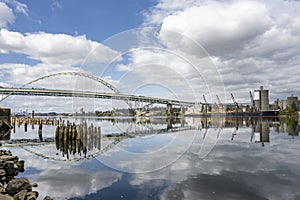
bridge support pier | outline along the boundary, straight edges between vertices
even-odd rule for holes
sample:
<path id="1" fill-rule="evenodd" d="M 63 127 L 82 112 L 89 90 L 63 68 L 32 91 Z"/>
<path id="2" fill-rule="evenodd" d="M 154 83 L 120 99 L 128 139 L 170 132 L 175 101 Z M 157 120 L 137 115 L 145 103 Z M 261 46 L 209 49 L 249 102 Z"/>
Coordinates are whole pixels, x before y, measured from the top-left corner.
<path id="1" fill-rule="evenodd" d="M 184 107 L 182 105 L 180 108 L 180 115 L 183 116 L 185 111 L 184 112 Z"/>
<path id="2" fill-rule="evenodd" d="M 166 110 L 167 116 L 172 116 L 173 115 L 172 104 L 170 103 L 167 104 L 167 109 Z"/>

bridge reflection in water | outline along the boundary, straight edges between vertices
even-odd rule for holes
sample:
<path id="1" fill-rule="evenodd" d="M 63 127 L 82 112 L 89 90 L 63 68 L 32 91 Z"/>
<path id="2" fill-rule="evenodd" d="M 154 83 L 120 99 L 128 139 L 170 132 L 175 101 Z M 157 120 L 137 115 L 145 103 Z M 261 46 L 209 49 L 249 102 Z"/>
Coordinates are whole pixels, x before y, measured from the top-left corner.
<path id="1" fill-rule="evenodd" d="M 278 133 L 288 133 L 288 135 L 293 137 L 299 135 L 300 128 L 297 120 L 288 119 L 279 121 L 278 118 L 205 118 L 186 117 L 188 118 L 105 118 L 94 118 L 92 121 L 96 124 L 104 122 L 109 123 L 113 126 L 117 124 L 127 125 L 127 128 L 114 132 L 109 133 L 101 130 L 100 126 L 94 126 L 92 123 L 84 121 L 79 124 L 71 123 L 58 122 L 59 125 L 54 126 L 57 123 L 48 123 L 47 125 L 39 124 L 37 131 L 37 137 L 32 139 L 9 139 L 4 142 L 2 146 L 20 146 L 29 152 L 47 159 L 67 161 L 77 161 L 96 157 L 108 151 L 124 140 L 134 138 L 140 138 L 151 135 L 166 134 L 173 134 L 176 132 L 183 132 L 189 130 L 198 130 L 204 142 L 206 137 L 217 140 L 223 132 L 228 129 L 232 130 L 229 140 L 235 140 L 241 134 L 246 134 L 239 131 L 247 128 L 248 142 L 261 143 L 261 147 L 270 142 L 270 134 L 271 130 Z M 43 137 L 43 131 L 49 129 L 50 126 L 56 127 L 52 137 Z M 55 144 L 56 152 L 51 155 L 44 155 L 48 153 L 44 146 L 48 145 Z M 216 134 L 212 137 L 212 131 L 207 130 L 215 130 Z"/>

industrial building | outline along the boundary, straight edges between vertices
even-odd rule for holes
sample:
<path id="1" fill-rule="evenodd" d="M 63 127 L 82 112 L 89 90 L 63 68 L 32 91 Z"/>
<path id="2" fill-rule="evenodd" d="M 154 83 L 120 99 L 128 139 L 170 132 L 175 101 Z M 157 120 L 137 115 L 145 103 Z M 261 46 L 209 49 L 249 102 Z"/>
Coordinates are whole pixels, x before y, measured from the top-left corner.
<path id="1" fill-rule="evenodd" d="M 269 99 L 269 90 L 264 90 L 262 85 L 259 90 L 254 90 L 254 105 L 256 110 L 259 111 L 263 112 L 266 111 L 270 110 Z"/>
<path id="2" fill-rule="evenodd" d="M 287 107 L 291 107 L 295 106 L 299 111 L 300 107 L 300 101 L 298 100 L 298 96 L 294 96 L 292 94 L 289 98 L 288 96 L 286 100 L 276 100 L 274 104 L 277 105 L 278 105 L 278 107 L 282 110 L 286 109 Z"/>

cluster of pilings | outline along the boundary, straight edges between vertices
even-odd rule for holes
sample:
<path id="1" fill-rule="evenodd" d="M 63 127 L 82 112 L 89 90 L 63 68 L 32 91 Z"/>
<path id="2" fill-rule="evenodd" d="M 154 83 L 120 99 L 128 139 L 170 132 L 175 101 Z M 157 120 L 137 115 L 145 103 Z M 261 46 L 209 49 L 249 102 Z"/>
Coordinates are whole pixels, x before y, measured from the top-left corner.
<path id="1" fill-rule="evenodd" d="M 39 118 L 21 117 L 17 117 L 13 116 L 12 118 L 11 116 L 11 123 L 13 127 L 13 131 L 15 132 L 15 128 L 16 126 L 20 127 L 23 123 L 24 127 L 24 131 L 27 132 L 28 128 L 28 126 L 31 126 L 32 129 L 34 129 L 34 125 L 39 125 L 39 127 L 42 125 L 50 125 L 54 126 L 61 125 L 64 123 L 64 119 L 63 121 L 62 118 L 57 119 L 53 118 Z"/>
<path id="2" fill-rule="evenodd" d="M 55 135 L 56 147 L 56 148 L 62 152 L 63 157 L 66 156 L 68 160 L 69 158 L 70 153 L 71 154 L 75 155 L 76 153 L 80 155 L 84 155 L 84 157 L 86 157 L 87 151 L 91 151 L 95 149 L 100 150 L 101 148 L 101 129 L 100 127 L 96 127 L 92 124 L 88 127 L 86 122 L 81 124 L 77 125 L 74 123 L 70 123 L 68 121 L 66 125 L 62 124 L 57 126 Z"/>

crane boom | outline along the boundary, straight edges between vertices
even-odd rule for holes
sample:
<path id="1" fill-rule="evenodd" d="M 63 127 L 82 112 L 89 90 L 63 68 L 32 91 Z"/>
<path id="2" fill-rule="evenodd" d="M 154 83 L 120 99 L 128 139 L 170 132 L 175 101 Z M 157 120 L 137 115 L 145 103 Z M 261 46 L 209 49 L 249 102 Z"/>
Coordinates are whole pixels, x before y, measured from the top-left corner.
<path id="1" fill-rule="evenodd" d="M 231 92 L 231 97 L 234 103 L 239 110 L 239 106 L 232 93 Z"/>
<path id="2" fill-rule="evenodd" d="M 202 110 L 203 111 L 206 113 L 208 109 L 208 104 L 205 96 L 203 93 L 203 97 L 205 105 Z"/>
<path id="3" fill-rule="evenodd" d="M 218 103 L 221 105 L 222 105 L 222 103 L 218 95 L 216 95 Z"/>
<path id="4" fill-rule="evenodd" d="M 249 93 L 252 105 L 253 107 L 255 105 L 253 96 L 250 90 Z"/>
<path id="5" fill-rule="evenodd" d="M 205 95 L 203 93 L 203 98 L 205 103 L 207 104 L 207 101 Z"/>
<path id="6" fill-rule="evenodd" d="M 216 96 L 218 103 L 218 107 L 221 107 L 222 109 L 223 105 L 218 95 L 216 95 Z"/>

